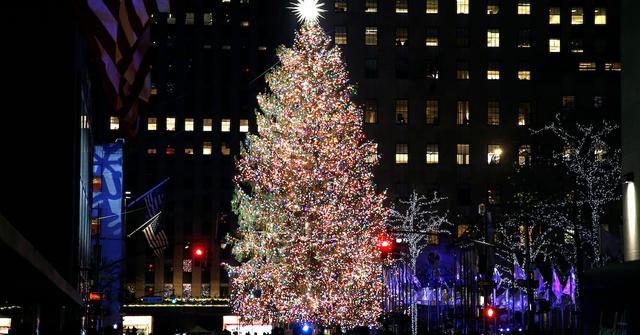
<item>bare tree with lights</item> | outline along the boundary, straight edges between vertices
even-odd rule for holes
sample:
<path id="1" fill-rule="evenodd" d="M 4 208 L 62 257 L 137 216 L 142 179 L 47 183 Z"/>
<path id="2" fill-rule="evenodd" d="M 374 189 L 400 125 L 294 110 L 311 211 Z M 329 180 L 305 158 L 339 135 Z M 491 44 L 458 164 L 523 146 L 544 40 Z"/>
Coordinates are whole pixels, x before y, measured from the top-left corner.
<path id="1" fill-rule="evenodd" d="M 408 250 L 403 256 L 405 262 L 409 263 L 412 271 L 415 275 L 416 271 L 417 260 L 423 250 L 427 247 L 432 236 L 437 236 L 441 234 L 450 234 L 449 228 L 448 213 L 442 209 L 442 202 L 446 198 L 439 197 L 435 192 L 432 198 L 428 198 L 424 195 L 420 195 L 414 190 L 408 200 L 399 200 L 401 209 L 392 208 L 389 215 L 389 221 L 393 227 L 395 234 L 402 242 L 407 245 Z M 417 306 L 415 295 L 411 293 L 411 327 L 413 335 L 417 335 Z"/>

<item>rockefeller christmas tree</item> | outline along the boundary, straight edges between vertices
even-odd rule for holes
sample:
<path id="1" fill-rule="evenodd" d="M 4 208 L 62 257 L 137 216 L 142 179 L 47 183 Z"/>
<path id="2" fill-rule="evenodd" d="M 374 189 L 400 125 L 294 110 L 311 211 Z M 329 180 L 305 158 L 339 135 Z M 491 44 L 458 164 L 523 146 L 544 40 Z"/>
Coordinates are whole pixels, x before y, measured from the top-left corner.
<path id="1" fill-rule="evenodd" d="M 350 100 L 355 91 L 349 81 L 340 49 L 331 45 L 331 41 L 319 25 L 316 18 L 321 10 L 315 0 L 300 0 L 295 9 L 304 22 L 296 34 L 293 48 L 279 47 L 278 54 L 281 63 L 265 76 L 269 91 L 258 96 L 260 111 L 257 115 L 258 134 L 249 134 L 237 164 L 236 191 L 233 207 L 238 217 L 239 229 L 229 240 L 233 245 L 233 253 L 240 265 L 230 268 L 232 305 L 235 311 L 247 320 L 285 323 L 308 322 L 326 326 L 332 325 L 351 326 L 374 324 L 381 311 L 381 300 L 384 293 L 380 252 L 376 247 L 377 238 L 384 233 L 384 223 L 387 213 L 383 205 L 385 195 L 376 194 L 372 180 L 372 167 L 377 163 L 376 146 L 365 139 L 362 129 L 363 111 Z"/>

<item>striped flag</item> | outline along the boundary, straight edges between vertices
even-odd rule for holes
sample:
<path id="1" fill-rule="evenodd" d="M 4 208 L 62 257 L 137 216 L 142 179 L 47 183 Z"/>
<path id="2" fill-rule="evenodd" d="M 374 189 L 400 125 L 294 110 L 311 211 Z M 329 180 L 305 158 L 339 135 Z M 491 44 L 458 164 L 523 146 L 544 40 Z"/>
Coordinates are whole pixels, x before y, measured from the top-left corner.
<path id="1" fill-rule="evenodd" d="M 137 232 L 142 229 L 145 236 L 150 247 L 159 258 L 162 254 L 163 250 L 168 246 L 168 239 L 164 230 L 160 219 L 162 206 L 164 202 L 165 196 L 164 190 L 169 178 L 167 178 L 146 192 L 128 205 L 127 208 L 130 208 L 141 200 L 144 201 L 146 210 L 145 215 L 147 221 L 141 226 L 127 236 L 130 237 Z"/>
<path id="2" fill-rule="evenodd" d="M 161 212 L 159 212 L 151 219 L 150 219 L 147 225 L 143 230 L 143 232 L 146 238 L 150 248 L 153 250 L 157 257 L 161 257 L 164 250 L 168 245 L 168 240 L 166 235 L 164 231 L 161 226 L 160 221 Z"/>
<path id="3" fill-rule="evenodd" d="M 99 61 L 101 69 L 105 79 L 107 93 L 120 120 L 121 127 L 131 136 L 135 136 L 137 132 L 138 118 L 138 113 L 140 101 L 148 102 L 151 86 L 150 82 L 151 54 L 150 24 L 153 16 L 160 12 L 169 12 L 169 0 L 85 0 L 80 0 L 81 14 L 84 19 L 89 43 Z"/>

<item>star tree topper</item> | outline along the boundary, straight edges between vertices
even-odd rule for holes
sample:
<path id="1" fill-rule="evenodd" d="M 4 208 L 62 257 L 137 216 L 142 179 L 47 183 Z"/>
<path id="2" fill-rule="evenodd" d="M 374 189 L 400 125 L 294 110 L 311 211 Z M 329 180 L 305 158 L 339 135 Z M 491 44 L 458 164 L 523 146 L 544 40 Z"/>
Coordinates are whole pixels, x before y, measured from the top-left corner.
<path id="1" fill-rule="evenodd" d="M 326 12 L 326 10 L 322 9 L 323 3 L 319 3 L 318 0 L 297 0 L 297 2 L 291 3 L 294 7 L 288 7 L 297 15 L 299 23 L 308 23 L 317 22 L 318 18 L 323 16 L 319 13 Z"/>

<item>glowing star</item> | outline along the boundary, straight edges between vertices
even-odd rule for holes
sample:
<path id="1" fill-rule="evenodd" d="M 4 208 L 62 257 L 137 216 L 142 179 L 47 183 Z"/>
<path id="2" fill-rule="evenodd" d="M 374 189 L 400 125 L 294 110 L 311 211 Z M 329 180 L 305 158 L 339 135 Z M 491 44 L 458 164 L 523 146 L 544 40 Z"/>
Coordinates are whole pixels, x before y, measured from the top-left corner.
<path id="1" fill-rule="evenodd" d="M 298 22 L 316 22 L 318 17 L 322 17 L 321 13 L 327 10 L 322 9 L 323 3 L 320 3 L 316 0 L 297 0 L 297 3 L 292 3 L 293 7 L 289 7 L 289 9 L 292 9 L 298 18 Z"/>

